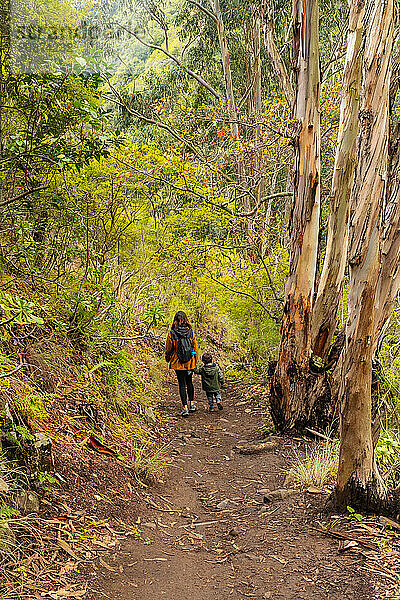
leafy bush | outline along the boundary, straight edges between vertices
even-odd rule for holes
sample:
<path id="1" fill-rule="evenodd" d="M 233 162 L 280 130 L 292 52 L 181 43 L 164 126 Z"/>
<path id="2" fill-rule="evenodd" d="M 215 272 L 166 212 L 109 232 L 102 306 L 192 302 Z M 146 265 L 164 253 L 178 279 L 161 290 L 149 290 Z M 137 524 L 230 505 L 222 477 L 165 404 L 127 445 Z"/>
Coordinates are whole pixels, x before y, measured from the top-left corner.
<path id="1" fill-rule="evenodd" d="M 398 431 L 393 430 L 391 431 L 383 431 L 380 436 L 378 443 L 375 450 L 375 455 L 381 470 L 384 477 L 390 485 L 398 485 L 400 482 L 400 435 Z"/>

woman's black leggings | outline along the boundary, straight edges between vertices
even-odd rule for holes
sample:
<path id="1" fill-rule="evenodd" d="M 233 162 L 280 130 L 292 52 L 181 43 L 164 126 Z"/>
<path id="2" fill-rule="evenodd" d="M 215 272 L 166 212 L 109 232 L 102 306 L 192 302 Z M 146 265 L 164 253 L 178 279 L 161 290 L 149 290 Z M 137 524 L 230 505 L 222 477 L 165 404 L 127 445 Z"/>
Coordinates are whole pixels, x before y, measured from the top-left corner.
<path id="1" fill-rule="evenodd" d="M 176 370 L 177 377 L 179 386 L 179 392 L 183 407 L 187 405 L 187 397 L 191 404 L 194 400 L 194 388 L 192 379 L 193 373 L 192 371 L 184 370 Z"/>

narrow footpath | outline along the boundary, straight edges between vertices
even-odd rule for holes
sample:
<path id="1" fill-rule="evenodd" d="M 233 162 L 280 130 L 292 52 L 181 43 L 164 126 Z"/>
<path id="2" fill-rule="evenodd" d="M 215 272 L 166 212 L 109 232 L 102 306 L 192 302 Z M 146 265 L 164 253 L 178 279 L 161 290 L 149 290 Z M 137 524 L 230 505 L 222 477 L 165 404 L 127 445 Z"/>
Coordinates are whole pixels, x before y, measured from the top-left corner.
<path id="1" fill-rule="evenodd" d="M 224 391 L 224 410 L 209 415 L 205 401 L 198 402 L 198 411 L 187 419 L 178 418 L 177 388 L 170 383 L 160 411 L 171 423 L 171 451 L 172 463 L 160 482 L 146 490 L 141 506 L 134 506 L 138 513 L 138 524 L 144 537 L 153 540 L 148 544 L 131 536 L 123 540 L 119 549 L 110 550 L 103 562 L 112 569 L 100 568 L 91 588 L 90 599 L 135 600 L 261 600 L 367 600 L 375 598 L 372 579 L 361 569 L 364 558 L 355 552 L 338 554 L 338 542 L 315 531 L 318 523 L 328 520 L 322 509 L 325 497 L 301 492 L 268 504 L 262 502 L 267 491 L 284 487 L 284 480 L 294 455 L 296 441 L 276 438 L 277 445 L 271 450 L 260 454 L 246 455 L 238 452 L 237 446 L 258 440 L 262 420 L 261 409 L 241 396 L 239 387 Z M 197 389 L 197 398 L 201 398 L 201 392 Z"/>

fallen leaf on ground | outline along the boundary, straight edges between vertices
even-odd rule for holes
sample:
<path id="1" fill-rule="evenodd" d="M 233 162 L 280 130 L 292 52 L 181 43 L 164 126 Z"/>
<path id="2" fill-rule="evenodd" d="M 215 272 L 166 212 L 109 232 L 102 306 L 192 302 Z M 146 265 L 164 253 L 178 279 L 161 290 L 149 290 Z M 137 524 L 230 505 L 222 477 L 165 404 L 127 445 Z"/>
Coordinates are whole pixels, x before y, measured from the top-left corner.
<path id="1" fill-rule="evenodd" d="M 78 560 L 79 562 L 80 559 L 68 543 L 60 538 L 58 538 L 57 541 L 58 545 L 68 554 L 76 560 Z"/>

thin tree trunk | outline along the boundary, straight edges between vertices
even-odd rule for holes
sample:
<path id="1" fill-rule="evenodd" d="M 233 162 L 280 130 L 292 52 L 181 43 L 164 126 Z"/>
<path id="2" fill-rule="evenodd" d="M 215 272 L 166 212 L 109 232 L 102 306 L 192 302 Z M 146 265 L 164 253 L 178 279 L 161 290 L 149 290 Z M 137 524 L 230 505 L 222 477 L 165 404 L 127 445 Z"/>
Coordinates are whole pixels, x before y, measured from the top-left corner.
<path id="1" fill-rule="evenodd" d="M 319 24 L 318 0 L 293 0 L 293 66 L 296 84 L 294 116 L 297 130 L 294 137 L 295 155 L 294 191 L 292 211 L 289 224 L 290 244 L 290 259 L 289 274 L 285 290 L 284 314 L 278 360 L 271 388 L 271 411 L 276 428 L 286 430 L 303 427 L 308 421 L 313 407 L 308 393 L 314 379 L 310 374 L 311 338 L 311 319 L 317 262 L 320 212 L 320 77 L 318 28 Z"/>
<path id="2" fill-rule="evenodd" d="M 225 28 L 220 6 L 219 0 L 209 0 L 215 17 L 217 27 L 219 44 L 221 52 L 224 77 L 225 81 L 225 88 L 228 107 L 228 112 L 230 120 L 230 125 L 233 136 L 237 139 L 239 139 L 239 135 L 238 116 L 233 86 L 229 52 L 225 31 Z"/>
<path id="3" fill-rule="evenodd" d="M 226 36 L 224 23 L 219 0 L 210 0 L 210 4 L 215 17 L 215 21 L 217 27 L 219 44 L 221 52 L 224 77 L 225 81 L 225 88 L 230 126 L 233 138 L 237 141 L 240 137 L 238 115 L 233 86 L 229 52 Z M 246 192 L 246 174 L 243 159 L 238 149 L 236 158 L 237 174 L 240 187 Z M 246 241 L 250 243 L 250 220 L 248 217 L 243 224 L 243 233 Z M 249 195 L 244 192 L 242 202 L 242 208 L 245 212 L 249 212 L 251 208 Z"/>
<path id="4" fill-rule="evenodd" d="M 274 33 L 274 17 L 273 0 L 262 0 L 262 5 L 263 27 L 265 47 L 274 72 L 279 82 L 281 90 L 284 95 L 289 106 L 292 107 L 294 102 L 294 92 L 289 77 L 285 63 L 284 63 L 276 45 Z"/>
<path id="5" fill-rule="evenodd" d="M 326 360 L 336 326 L 337 314 L 342 292 L 345 268 L 347 259 L 349 208 L 357 150 L 358 121 L 360 94 L 362 54 L 361 49 L 363 37 L 362 35 L 365 0 L 359 0 L 351 3 L 347 41 L 347 52 L 341 96 L 340 119 L 330 202 L 326 254 L 313 312 L 312 325 L 312 349 L 314 354 Z"/>
<path id="6" fill-rule="evenodd" d="M 255 130 L 255 172 L 257 180 L 257 191 L 256 195 L 258 204 L 260 202 L 264 193 L 265 183 L 265 179 L 263 171 L 263 158 L 261 128 L 262 108 L 262 82 L 261 59 L 261 20 L 259 15 L 255 6 L 252 6 L 252 27 L 254 66 L 254 91 L 253 95 L 254 109 L 254 118 L 256 123 Z"/>
<path id="7" fill-rule="evenodd" d="M 351 204 L 349 251 L 350 276 L 348 302 L 348 315 L 340 393 L 342 409 L 341 416 L 341 433 L 339 467 L 335 495 L 336 504 L 342 507 L 348 505 L 353 507 L 378 509 L 386 501 L 384 488 L 375 466 L 371 427 L 371 389 L 375 302 L 379 272 L 382 210 L 387 175 L 389 118 L 389 92 L 392 44 L 393 0 L 367 0 L 365 15 L 365 53 L 363 59 L 362 88 L 360 104 L 360 131 L 356 172 Z"/>

